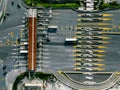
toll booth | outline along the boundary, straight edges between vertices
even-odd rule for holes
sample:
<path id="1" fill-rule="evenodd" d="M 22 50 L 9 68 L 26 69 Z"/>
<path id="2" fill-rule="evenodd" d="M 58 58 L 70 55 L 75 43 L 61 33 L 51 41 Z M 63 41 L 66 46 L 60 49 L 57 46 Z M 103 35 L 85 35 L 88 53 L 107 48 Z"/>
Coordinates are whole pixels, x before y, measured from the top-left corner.
<path id="1" fill-rule="evenodd" d="M 57 31 L 57 26 L 48 26 L 48 28 L 47 32 L 50 33 L 56 33 Z"/>
<path id="2" fill-rule="evenodd" d="M 86 10 L 89 11 L 93 11 L 94 9 L 94 1 L 92 0 L 85 0 L 87 1 L 86 4 Z"/>
<path id="3" fill-rule="evenodd" d="M 23 85 L 23 89 L 21 90 L 44 90 L 43 87 L 43 81 L 41 80 L 32 80 L 32 81 L 24 83 Z"/>
<path id="4" fill-rule="evenodd" d="M 68 45 L 76 45 L 77 41 L 77 39 L 75 38 L 66 38 L 65 41 L 65 43 L 63 44 Z"/>

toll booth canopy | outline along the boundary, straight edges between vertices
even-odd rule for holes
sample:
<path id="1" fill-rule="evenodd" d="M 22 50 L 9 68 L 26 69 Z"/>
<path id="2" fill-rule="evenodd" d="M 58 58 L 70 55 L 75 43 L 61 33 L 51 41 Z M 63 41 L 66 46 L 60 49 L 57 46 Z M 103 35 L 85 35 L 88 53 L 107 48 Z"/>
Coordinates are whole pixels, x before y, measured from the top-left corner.
<path id="1" fill-rule="evenodd" d="M 48 28 L 47 32 L 50 33 L 56 33 L 57 31 L 57 26 L 48 26 Z"/>
<path id="2" fill-rule="evenodd" d="M 77 39 L 75 38 L 66 38 L 65 41 L 65 45 L 75 45 L 77 41 Z"/>

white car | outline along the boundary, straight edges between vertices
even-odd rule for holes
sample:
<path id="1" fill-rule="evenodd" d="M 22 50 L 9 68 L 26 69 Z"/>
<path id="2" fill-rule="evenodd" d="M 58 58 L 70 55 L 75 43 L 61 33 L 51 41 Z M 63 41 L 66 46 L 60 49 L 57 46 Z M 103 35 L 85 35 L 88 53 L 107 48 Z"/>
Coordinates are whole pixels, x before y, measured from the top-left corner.
<path id="1" fill-rule="evenodd" d="M 94 78 L 91 76 L 86 76 L 85 79 L 93 80 L 92 79 Z"/>

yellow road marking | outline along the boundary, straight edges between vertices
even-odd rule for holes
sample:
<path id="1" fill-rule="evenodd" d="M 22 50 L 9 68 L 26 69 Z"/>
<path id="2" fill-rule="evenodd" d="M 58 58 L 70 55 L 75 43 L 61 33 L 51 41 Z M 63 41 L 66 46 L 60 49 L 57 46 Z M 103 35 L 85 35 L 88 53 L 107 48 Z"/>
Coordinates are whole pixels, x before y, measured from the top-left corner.
<path id="1" fill-rule="evenodd" d="M 114 16 L 111 14 L 103 14 L 103 16 Z"/>

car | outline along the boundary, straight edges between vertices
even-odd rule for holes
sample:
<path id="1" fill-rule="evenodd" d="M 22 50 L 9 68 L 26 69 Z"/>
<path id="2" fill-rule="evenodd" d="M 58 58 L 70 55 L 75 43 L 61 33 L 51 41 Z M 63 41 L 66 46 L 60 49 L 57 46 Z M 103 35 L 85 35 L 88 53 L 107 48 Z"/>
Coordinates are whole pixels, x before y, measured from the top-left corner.
<path id="1" fill-rule="evenodd" d="M 17 8 L 21 9 L 20 8 L 20 5 L 18 4 L 17 3 Z"/>
<path id="2" fill-rule="evenodd" d="M 5 77 L 7 73 L 7 72 L 6 70 L 3 74 Z"/>
<path id="3" fill-rule="evenodd" d="M 4 67 L 3 65 L 3 70 L 7 69 L 6 68 L 6 64 Z"/>
<path id="4" fill-rule="evenodd" d="M 12 7 L 14 4 L 13 0 L 11 3 Z"/>
<path id="5" fill-rule="evenodd" d="M 8 12 L 5 14 L 8 16 L 11 14 Z"/>

